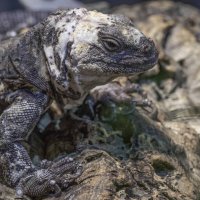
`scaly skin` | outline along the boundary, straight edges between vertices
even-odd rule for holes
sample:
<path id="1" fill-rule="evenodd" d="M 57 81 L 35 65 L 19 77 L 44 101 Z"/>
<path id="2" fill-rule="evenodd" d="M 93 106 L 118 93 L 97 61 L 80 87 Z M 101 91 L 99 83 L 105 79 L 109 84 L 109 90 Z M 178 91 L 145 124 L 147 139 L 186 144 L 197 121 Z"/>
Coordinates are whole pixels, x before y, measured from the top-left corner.
<path id="1" fill-rule="evenodd" d="M 123 75 L 133 75 L 147 70 L 153 67 L 157 61 L 158 54 L 153 41 L 145 37 L 140 31 L 135 28 L 130 20 L 122 16 L 111 15 L 107 15 L 94 11 L 88 11 L 85 9 L 75 9 L 67 11 L 59 11 L 51 15 L 41 23 L 37 25 L 24 35 L 2 42 L 0 46 L 0 110 L 2 113 L 0 117 L 0 174 L 5 184 L 16 188 L 18 197 L 23 197 L 24 194 L 34 197 L 38 197 L 52 193 L 56 195 L 60 194 L 61 188 L 65 187 L 77 177 L 81 174 L 81 166 L 70 158 L 67 157 L 55 162 L 47 161 L 38 168 L 32 164 L 30 158 L 21 142 L 31 131 L 35 126 L 43 113 L 47 110 L 53 98 L 60 103 L 67 109 L 70 109 L 80 105 L 90 90 L 96 86 L 104 84 L 117 77 Z"/>

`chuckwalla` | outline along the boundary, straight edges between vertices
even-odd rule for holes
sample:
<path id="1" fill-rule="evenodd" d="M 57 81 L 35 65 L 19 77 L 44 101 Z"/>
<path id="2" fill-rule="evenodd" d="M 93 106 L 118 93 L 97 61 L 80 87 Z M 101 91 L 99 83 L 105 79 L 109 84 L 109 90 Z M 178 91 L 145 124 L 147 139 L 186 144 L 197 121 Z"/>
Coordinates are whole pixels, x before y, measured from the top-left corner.
<path id="1" fill-rule="evenodd" d="M 81 174 L 81 166 L 71 158 L 65 157 L 56 162 L 50 161 L 43 161 L 40 168 L 33 165 L 30 158 L 21 141 L 23 141 L 36 125 L 42 115 L 49 107 L 53 99 L 62 103 L 67 109 L 74 108 L 82 103 L 85 97 L 91 89 L 98 85 L 102 85 L 119 76 L 124 75 L 133 75 L 150 69 L 156 64 L 158 57 L 158 53 L 153 41 L 145 36 L 138 30 L 134 26 L 131 20 L 121 15 L 109 15 L 94 11 L 87 11 L 85 8 L 78 9 L 58 11 L 52 14 L 42 22 L 36 25 L 25 34 L 8 40 L 2 41 L 0 45 L 0 157 L 0 175 L 4 183 L 11 187 L 15 187 L 17 196 L 22 198 L 24 194 L 33 197 L 38 197 L 52 193 L 59 195 L 63 187 L 67 187 L 68 184 Z M 62 175 L 67 173 L 68 176 Z"/>

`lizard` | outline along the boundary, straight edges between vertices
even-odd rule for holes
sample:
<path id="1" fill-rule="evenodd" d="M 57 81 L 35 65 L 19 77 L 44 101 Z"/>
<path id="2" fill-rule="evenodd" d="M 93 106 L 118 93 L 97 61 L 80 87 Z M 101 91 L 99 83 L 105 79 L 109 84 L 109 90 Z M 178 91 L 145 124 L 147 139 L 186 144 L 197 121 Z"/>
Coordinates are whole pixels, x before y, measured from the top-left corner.
<path id="1" fill-rule="evenodd" d="M 121 15 L 104 14 L 96 11 L 89 11 L 83 8 L 68 10 L 60 10 L 51 14 L 41 22 L 34 26 L 26 33 L 16 37 L 1 41 L 0 46 L 0 154 L 0 176 L 3 183 L 11 187 L 16 188 L 16 194 L 18 198 L 23 198 L 24 194 L 31 197 L 38 197 L 50 194 L 57 196 L 61 193 L 62 188 L 67 187 L 76 177 L 80 176 L 82 169 L 81 164 L 66 156 L 56 161 L 42 161 L 40 166 L 34 166 L 23 144 L 23 142 L 32 131 L 37 124 L 41 116 L 49 107 L 53 100 L 57 101 L 66 109 L 71 109 L 81 105 L 86 96 L 92 88 L 105 84 L 115 78 L 123 75 L 127 76 L 137 74 L 150 69 L 157 63 L 158 57 L 158 51 L 153 41 L 137 29 L 129 18 Z"/>

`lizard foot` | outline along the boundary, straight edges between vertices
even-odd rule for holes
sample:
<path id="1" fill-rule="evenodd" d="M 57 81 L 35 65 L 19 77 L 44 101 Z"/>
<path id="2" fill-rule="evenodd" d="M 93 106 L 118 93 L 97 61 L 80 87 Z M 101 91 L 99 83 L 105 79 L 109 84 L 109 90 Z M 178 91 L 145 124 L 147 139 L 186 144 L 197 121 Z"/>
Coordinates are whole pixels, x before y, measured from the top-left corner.
<path id="1" fill-rule="evenodd" d="M 143 90 L 139 84 L 133 84 L 133 83 L 122 86 L 118 83 L 117 82 L 113 82 L 103 86 L 99 86 L 93 89 L 91 93 L 91 94 L 97 103 L 98 101 L 102 102 L 107 101 L 112 101 L 118 103 L 131 102 L 133 99 L 132 93 L 137 93 L 143 99 L 147 99 L 147 95 L 145 91 Z M 145 105 L 147 105 L 146 102 Z M 141 105 L 139 104 L 138 104 L 139 106 Z"/>
<path id="2" fill-rule="evenodd" d="M 77 177 L 81 175 L 82 171 L 82 166 L 71 158 L 69 157 L 64 157 L 56 162 L 50 161 L 43 161 L 41 164 L 41 169 L 39 169 L 28 174 L 20 180 L 16 188 L 16 199 L 23 199 L 23 196 L 26 195 L 32 197 L 39 197 L 43 196 L 48 195 L 48 194 L 56 197 L 60 196 L 61 192 L 61 189 L 68 187 L 69 183 L 73 182 Z"/>
<path id="3" fill-rule="evenodd" d="M 147 111 L 148 113 L 152 113 L 153 116 L 157 109 L 151 100 L 148 99 L 147 94 L 141 87 L 139 84 L 134 83 L 130 83 L 123 86 L 116 82 L 112 82 L 103 86 L 95 87 L 97 88 L 93 89 L 91 94 L 97 103 L 98 105 L 98 102 L 102 102 L 111 101 L 117 103 L 133 103 L 135 106 L 140 107 Z M 132 93 L 137 94 L 137 97 L 134 97 Z"/>

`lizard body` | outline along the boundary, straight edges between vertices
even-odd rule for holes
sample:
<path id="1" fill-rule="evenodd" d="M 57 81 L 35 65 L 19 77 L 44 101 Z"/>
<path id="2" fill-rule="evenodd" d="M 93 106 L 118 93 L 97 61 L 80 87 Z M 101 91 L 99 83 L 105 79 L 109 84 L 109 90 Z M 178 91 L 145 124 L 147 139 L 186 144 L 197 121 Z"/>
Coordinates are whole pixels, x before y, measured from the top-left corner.
<path id="1" fill-rule="evenodd" d="M 147 70 L 153 67 L 157 63 L 158 53 L 152 40 L 145 37 L 140 31 L 135 28 L 130 20 L 122 16 L 104 14 L 94 11 L 88 11 L 85 9 L 75 9 L 66 11 L 58 11 L 52 14 L 43 21 L 32 28 L 24 35 L 1 42 L 0 47 L 0 112 L 2 112 L 0 116 L 0 175 L 8 186 L 16 187 L 17 195 L 21 197 L 24 193 L 30 196 L 42 196 L 52 192 L 58 195 L 61 188 L 65 186 L 81 173 L 79 164 L 67 157 L 55 162 L 49 162 L 42 163 L 40 169 L 33 165 L 26 151 L 21 143 L 27 136 L 35 126 L 43 113 L 47 110 L 53 98 L 54 100 L 61 102 L 68 110 L 81 104 L 90 90 L 96 86 L 104 84 L 117 77 L 123 75 L 133 75 Z M 67 172 L 72 175 L 68 177 L 62 176 Z"/>

